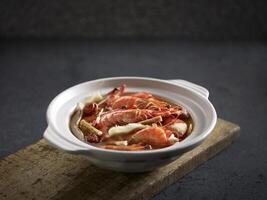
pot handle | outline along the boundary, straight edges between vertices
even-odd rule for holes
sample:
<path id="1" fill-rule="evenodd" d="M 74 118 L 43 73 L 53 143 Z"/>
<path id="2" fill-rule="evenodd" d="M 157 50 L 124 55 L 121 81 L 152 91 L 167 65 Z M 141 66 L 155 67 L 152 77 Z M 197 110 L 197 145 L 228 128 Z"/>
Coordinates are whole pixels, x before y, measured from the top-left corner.
<path id="1" fill-rule="evenodd" d="M 49 143 L 58 148 L 62 150 L 66 151 L 70 153 L 73 153 L 85 150 L 89 150 L 84 147 L 73 143 L 70 141 L 66 140 L 62 138 L 56 134 L 48 127 L 47 127 L 43 135 L 43 136 Z"/>
<path id="2" fill-rule="evenodd" d="M 179 79 L 175 79 L 177 80 L 169 80 L 173 83 L 176 83 L 180 85 L 185 86 L 195 91 L 199 94 L 206 98 L 210 97 L 209 96 L 209 91 L 205 88 L 201 86 L 185 80 Z"/>

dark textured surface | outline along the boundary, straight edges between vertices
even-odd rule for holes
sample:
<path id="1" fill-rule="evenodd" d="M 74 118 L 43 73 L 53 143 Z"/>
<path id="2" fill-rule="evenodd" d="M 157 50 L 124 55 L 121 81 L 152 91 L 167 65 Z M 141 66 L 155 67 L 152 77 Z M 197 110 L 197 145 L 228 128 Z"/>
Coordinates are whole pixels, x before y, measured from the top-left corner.
<path id="1" fill-rule="evenodd" d="M 237 38 L 246 39 L 266 39 L 267 33 L 267 28 L 266 24 L 267 16 L 267 0 L 216 0 L 218 1 L 204 0 L 200 1 L 194 0 L 101 0 L 59 0 L 53 1 L 31 0 L 0 0 L 0 36 L 5 37 L 50 37 L 54 38 L 71 37 L 101 38 L 126 37 L 172 37 L 204 39 L 222 39 L 229 38 L 233 39 Z"/>
<path id="2" fill-rule="evenodd" d="M 1 158 L 41 138 L 43 132 L 46 126 L 45 115 L 46 108 L 51 99 L 62 90 L 77 83 L 102 77 L 127 75 L 148 76 L 169 79 L 182 78 L 202 85 L 209 89 L 211 95 L 210 98 L 218 112 L 218 116 L 241 125 L 241 137 L 226 150 L 158 195 L 153 199 L 267 199 L 266 185 L 267 169 L 267 137 L 266 133 L 267 89 L 266 79 L 267 75 L 267 45 L 262 43 L 190 43 L 174 41 L 65 41 L 58 42 L 52 41 L 2 41 L 0 48 L 0 94 L 1 98 L 0 111 L 1 117 L 0 124 L 1 128 L 0 153 Z"/>

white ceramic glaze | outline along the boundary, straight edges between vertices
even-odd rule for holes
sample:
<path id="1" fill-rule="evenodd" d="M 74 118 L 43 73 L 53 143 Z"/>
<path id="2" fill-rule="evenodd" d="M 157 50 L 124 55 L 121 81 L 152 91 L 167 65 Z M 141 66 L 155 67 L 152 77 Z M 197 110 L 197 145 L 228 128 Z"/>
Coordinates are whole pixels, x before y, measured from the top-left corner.
<path id="1" fill-rule="evenodd" d="M 216 123 L 217 117 L 215 109 L 208 99 L 209 94 L 208 90 L 200 86 L 184 80 L 169 80 L 169 81 L 157 79 L 141 77 L 114 77 L 112 78 L 100 79 L 83 83 L 70 88 L 64 91 L 54 98 L 50 104 L 47 111 L 47 118 L 48 126 L 44 133 L 44 138 L 56 147 L 73 154 L 80 154 L 84 155 L 94 164 L 100 167 L 118 171 L 129 172 L 138 172 L 149 171 L 161 166 L 169 163 L 176 159 L 183 153 L 193 148 L 201 143 L 212 131 Z M 69 129 L 69 122 L 70 116 L 77 103 L 98 91 L 103 94 L 123 83 L 127 85 L 127 91 L 133 92 L 142 91 L 147 91 L 159 96 L 161 96 L 173 102 L 184 106 L 190 113 L 193 119 L 194 125 L 193 131 L 184 141 L 162 149 L 139 151 L 124 151 L 110 150 L 98 148 L 81 141 L 74 136 Z"/>

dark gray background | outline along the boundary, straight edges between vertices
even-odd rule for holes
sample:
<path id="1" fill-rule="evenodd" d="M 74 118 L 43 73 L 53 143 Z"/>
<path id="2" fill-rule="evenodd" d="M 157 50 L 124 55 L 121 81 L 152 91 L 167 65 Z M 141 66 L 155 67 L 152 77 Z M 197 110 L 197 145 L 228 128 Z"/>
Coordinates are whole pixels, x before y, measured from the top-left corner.
<path id="1" fill-rule="evenodd" d="M 174 37 L 194 39 L 244 39 L 248 40 L 257 39 L 266 39 L 267 30 L 266 21 L 267 0 L 258 0 L 254 1 L 250 0 L 56 0 L 52 1 L 34 0 L 0 0 L 0 36 L 5 37 L 12 37 L 59 38 L 79 37 L 90 38 L 107 38 L 132 37 Z"/>
<path id="2" fill-rule="evenodd" d="M 117 76 L 143 76 L 167 79 L 185 79 L 206 87 L 210 92 L 210 98 L 218 112 L 218 116 L 241 125 L 241 136 L 233 145 L 159 194 L 153 199 L 267 199 L 267 142 L 266 126 L 267 98 L 267 43 L 265 42 L 267 34 L 267 0 L 223 0 L 219 1 L 205 0 L 201 1 L 191 0 L 126 0 L 58 0 L 52 1 L 30 0 L 0 0 L 0 7 L 0 127 L 0 157 L 2 158 L 40 139 L 47 125 L 45 117 L 46 108 L 53 97 L 66 88 L 81 82 L 104 77 Z"/>
<path id="3" fill-rule="evenodd" d="M 0 157 L 5 156 L 40 139 L 46 126 L 45 112 L 49 103 L 56 94 L 68 87 L 81 82 L 103 77 L 131 75 L 132 76 L 146 76 L 167 79 L 174 79 L 179 78 L 188 80 L 206 87 L 210 92 L 210 98 L 218 112 L 218 116 L 225 119 L 241 125 L 241 136 L 233 145 L 155 197 L 157 199 L 266 199 L 267 195 L 266 187 L 267 167 L 266 123 L 267 99 L 267 88 L 266 84 L 267 72 L 266 62 L 267 48 L 266 44 L 258 42 L 182 42 L 173 40 L 141 41 L 132 40 L 70 41 L 36 41 L 3 41 L 0 50 L 0 88 L 1 102 L 0 106 L 1 146 Z"/>

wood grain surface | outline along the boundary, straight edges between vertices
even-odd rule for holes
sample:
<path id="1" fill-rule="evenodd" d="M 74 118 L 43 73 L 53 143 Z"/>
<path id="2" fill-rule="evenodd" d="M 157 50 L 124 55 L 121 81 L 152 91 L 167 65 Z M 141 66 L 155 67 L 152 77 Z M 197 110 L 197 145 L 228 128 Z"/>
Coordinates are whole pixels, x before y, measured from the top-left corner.
<path id="1" fill-rule="evenodd" d="M 98 200 L 102 199 L 117 200 L 149 199 L 156 194 L 169 185 L 173 183 L 209 159 L 228 146 L 235 139 L 239 136 L 239 126 L 221 119 L 218 119 L 216 126 L 212 133 L 203 143 L 194 149 L 184 154 L 178 159 L 168 165 L 148 173 L 130 174 L 122 173 L 105 170 L 96 167 L 89 163 L 85 157 L 68 154 L 56 149 L 50 145 L 43 139 L 36 143 L 5 158 L 0 161 L 0 199 L 19 200 L 26 200 L 60 199 L 64 200 L 73 199 L 77 200 L 84 199 L 91 199 Z"/>

